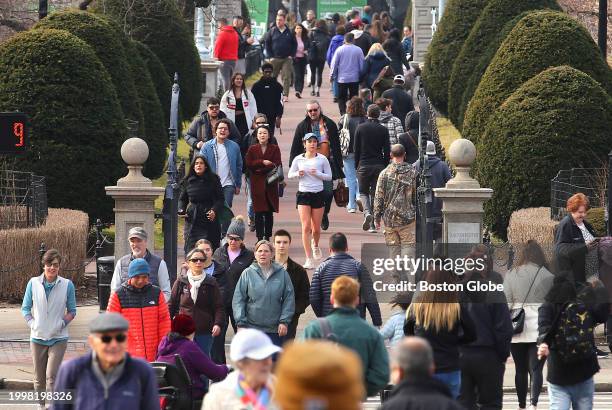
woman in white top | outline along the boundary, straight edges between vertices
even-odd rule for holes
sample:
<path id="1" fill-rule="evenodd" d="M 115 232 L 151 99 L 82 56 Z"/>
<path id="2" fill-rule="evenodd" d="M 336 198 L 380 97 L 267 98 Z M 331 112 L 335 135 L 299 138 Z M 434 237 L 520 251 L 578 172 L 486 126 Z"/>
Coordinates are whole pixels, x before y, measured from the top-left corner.
<path id="1" fill-rule="evenodd" d="M 524 324 L 522 332 L 518 333 L 513 336 L 511 347 L 511 353 L 516 366 L 515 383 L 519 404 L 519 409 L 525 409 L 528 386 L 528 375 L 531 382 L 530 391 L 531 410 L 536 408 L 543 381 L 542 373 L 544 362 L 538 360 L 537 353 L 538 321 L 538 310 L 552 286 L 554 277 L 552 273 L 547 269 L 547 262 L 543 250 L 535 240 L 529 240 L 525 246 L 516 267 L 506 274 L 504 282 L 504 290 L 510 310 L 524 308 Z"/>
<path id="2" fill-rule="evenodd" d="M 231 88 L 224 93 L 221 99 L 220 108 L 226 115 L 228 119 L 234 122 L 242 136 L 246 135 L 251 127 L 252 122 L 257 112 L 257 107 L 255 98 L 252 92 L 248 91 L 245 85 L 244 74 L 237 72 L 231 78 Z"/>
<path id="3" fill-rule="evenodd" d="M 306 256 L 306 260 L 303 266 L 306 269 L 314 269 L 313 255 L 317 259 L 321 259 L 321 251 L 319 245 L 321 230 L 321 225 L 324 209 L 324 190 L 323 181 L 330 181 L 332 177 L 331 167 L 326 157 L 317 153 L 318 141 L 317 136 L 312 133 L 306 133 L 302 139 L 305 149 L 305 153 L 295 157 L 288 173 L 288 178 L 299 178 L 299 185 L 297 195 L 297 206 L 302 228 L 302 241 Z M 311 245 L 311 236 L 313 241 Z"/>

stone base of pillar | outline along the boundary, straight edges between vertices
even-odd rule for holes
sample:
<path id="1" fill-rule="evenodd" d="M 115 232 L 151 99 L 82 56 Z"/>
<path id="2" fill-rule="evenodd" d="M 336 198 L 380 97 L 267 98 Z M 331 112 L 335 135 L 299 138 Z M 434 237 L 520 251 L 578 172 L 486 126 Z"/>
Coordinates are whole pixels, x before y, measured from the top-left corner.
<path id="1" fill-rule="evenodd" d="M 201 60 L 202 84 L 202 98 L 200 106 L 200 113 L 206 109 L 206 99 L 216 96 L 216 93 L 219 85 L 218 68 L 220 64 L 217 60 Z"/>

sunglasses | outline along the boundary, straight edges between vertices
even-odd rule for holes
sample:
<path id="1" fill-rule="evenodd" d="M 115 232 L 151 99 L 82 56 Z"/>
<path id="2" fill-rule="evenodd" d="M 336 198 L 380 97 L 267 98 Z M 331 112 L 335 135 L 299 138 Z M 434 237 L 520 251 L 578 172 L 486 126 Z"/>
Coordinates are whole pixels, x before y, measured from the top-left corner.
<path id="1" fill-rule="evenodd" d="M 267 126 L 270 124 L 263 122 L 257 122 L 254 124 L 263 126 Z"/>
<path id="2" fill-rule="evenodd" d="M 114 337 L 110 335 L 104 335 L 100 336 L 100 340 L 104 343 L 106 344 L 110 344 L 114 338 L 118 343 L 122 343 L 126 341 L 127 337 L 125 333 L 119 333 L 114 336 Z"/>
<path id="3" fill-rule="evenodd" d="M 228 237 L 228 241 L 240 241 L 241 239 L 240 237 L 230 236 L 232 237 L 228 236 L 227 239 Z"/>
<path id="4" fill-rule="evenodd" d="M 55 268 L 59 268 L 60 266 L 60 264 L 58 263 L 53 263 L 49 264 L 45 264 L 46 267 Z"/>
<path id="5" fill-rule="evenodd" d="M 202 258 L 192 258 L 194 259 L 190 259 L 190 262 L 196 263 L 200 262 L 202 263 L 206 262 L 206 259 Z"/>
<path id="6" fill-rule="evenodd" d="M 220 108 L 220 106 L 208 106 L 208 109 L 213 110 L 219 110 Z"/>

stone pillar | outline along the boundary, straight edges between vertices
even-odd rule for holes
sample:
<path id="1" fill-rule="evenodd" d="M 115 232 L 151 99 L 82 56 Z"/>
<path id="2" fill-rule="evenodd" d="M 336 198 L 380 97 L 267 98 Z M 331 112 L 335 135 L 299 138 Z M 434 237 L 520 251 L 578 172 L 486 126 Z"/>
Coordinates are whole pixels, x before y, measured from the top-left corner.
<path id="1" fill-rule="evenodd" d="M 412 15 L 413 39 L 413 61 L 421 63 L 425 62 L 425 55 L 433 36 L 432 25 L 433 21 L 432 10 L 435 9 L 436 13 L 436 25 L 438 20 L 438 14 L 439 0 L 415 0 L 411 3 L 413 8 Z"/>
<path id="2" fill-rule="evenodd" d="M 477 180 L 470 176 L 470 168 L 476 157 L 476 150 L 474 144 L 466 139 L 458 139 L 452 143 L 448 151 L 450 162 L 455 166 L 456 176 L 447 182 L 445 188 L 437 188 L 433 189 L 435 197 L 442 199 L 443 203 L 442 213 L 444 218 L 443 227 L 443 243 L 450 244 L 477 244 L 482 242 L 483 224 L 483 203 L 492 197 L 493 190 L 489 188 L 481 188 Z"/>
<path id="3" fill-rule="evenodd" d="M 153 187 L 152 181 L 142 175 L 142 168 L 149 155 L 149 150 L 145 141 L 139 138 L 130 138 L 124 142 L 121 148 L 121 155 L 128 168 L 128 174 L 124 177 L 119 179 L 116 186 L 105 186 L 106 194 L 115 199 L 115 235 L 114 254 L 116 259 L 130 252 L 127 235 L 129 230 L 133 227 L 139 226 L 144 228 L 149 236 L 148 247 L 152 251 L 154 247 L 154 221 L 155 209 L 154 202 L 164 191 L 164 187 Z"/>

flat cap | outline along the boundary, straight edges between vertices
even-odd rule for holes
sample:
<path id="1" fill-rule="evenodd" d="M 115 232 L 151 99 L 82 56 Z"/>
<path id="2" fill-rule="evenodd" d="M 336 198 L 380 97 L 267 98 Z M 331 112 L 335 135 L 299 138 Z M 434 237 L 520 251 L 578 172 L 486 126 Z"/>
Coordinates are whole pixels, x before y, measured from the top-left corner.
<path id="1" fill-rule="evenodd" d="M 128 239 L 135 237 L 137 237 L 143 240 L 147 240 L 148 235 L 147 234 L 145 230 L 141 227 L 134 227 L 129 230 L 128 235 Z"/>
<path id="2" fill-rule="evenodd" d="M 90 333 L 102 333 L 112 331 L 125 331 L 128 329 L 129 325 L 128 321 L 119 313 L 101 313 L 95 318 L 91 321 L 89 327 Z"/>

